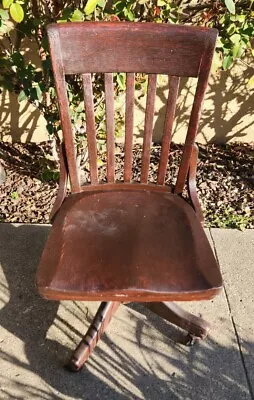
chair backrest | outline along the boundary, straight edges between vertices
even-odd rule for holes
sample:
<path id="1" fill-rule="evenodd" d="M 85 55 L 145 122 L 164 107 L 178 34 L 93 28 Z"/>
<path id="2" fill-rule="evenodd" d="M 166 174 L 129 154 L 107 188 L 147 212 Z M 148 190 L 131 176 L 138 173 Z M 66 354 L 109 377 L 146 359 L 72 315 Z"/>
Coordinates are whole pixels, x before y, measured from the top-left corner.
<path id="1" fill-rule="evenodd" d="M 134 106 L 135 73 L 148 73 L 148 84 L 145 115 L 144 134 L 141 175 L 141 183 L 147 183 L 150 159 L 156 91 L 156 84 L 157 74 L 165 74 L 170 76 L 169 89 L 157 182 L 160 186 L 164 184 L 167 166 L 180 77 L 196 77 L 198 80 L 182 157 L 175 188 L 175 193 L 181 193 L 187 177 L 192 149 L 197 131 L 201 108 L 208 80 L 218 30 L 198 27 L 149 23 L 105 22 L 85 22 L 79 23 L 51 24 L 47 29 L 56 88 L 58 97 L 60 115 L 65 144 L 72 191 L 77 193 L 81 190 L 76 162 L 74 134 L 69 113 L 69 107 L 65 81 L 65 75 L 74 74 L 82 75 L 83 85 L 91 185 L 98 184 L 96 133 L 91 73 L 104 73 L 105 79 L 106 125 L 107 151 L 107 180 L 110 184 L 115 181 L 114 130 L 114 95 L 113 72 L 126 72 L 125 145 L 124 182 L 131 182 Z"/>

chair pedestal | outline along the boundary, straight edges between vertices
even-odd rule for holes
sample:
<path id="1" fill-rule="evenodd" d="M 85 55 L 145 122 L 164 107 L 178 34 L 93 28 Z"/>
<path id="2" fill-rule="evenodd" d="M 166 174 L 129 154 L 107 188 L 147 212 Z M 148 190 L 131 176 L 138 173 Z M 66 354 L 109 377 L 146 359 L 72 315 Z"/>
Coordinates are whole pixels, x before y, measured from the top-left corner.
<path id="1" fill-rule="evenodd" d="M 68 369 L 74 372 L 79 371 L 91 354 L 100 338 L 104 332 L 112 317 L 117 310 L 121 303 L 119 302 L 109 301 L 111 302 L 102 302 L 87 332 L 75 350 L 69 362 L 66 366 Z M 210 324 L 203 319 L 192 314 L 184 310 L 173 302 L 146 302 L 141 304 L 159 316 L 168 321 L 187 331 L 188 333 L 186 344 L 194 344 L 195 339 L 205 339 L 210 329 Z"/>
<path id="2" fill-rule="evenodd" d="M 87 332 L 77 347 L 72 356 L 69 362 L 66 366 L 68 370 L 69 369 L 74 372 L 80 370 L 94 349 L 101 336 L 104 332 L 112 317 L 120 305 L 120 302 L 110 302 L 102 302 Z"/>

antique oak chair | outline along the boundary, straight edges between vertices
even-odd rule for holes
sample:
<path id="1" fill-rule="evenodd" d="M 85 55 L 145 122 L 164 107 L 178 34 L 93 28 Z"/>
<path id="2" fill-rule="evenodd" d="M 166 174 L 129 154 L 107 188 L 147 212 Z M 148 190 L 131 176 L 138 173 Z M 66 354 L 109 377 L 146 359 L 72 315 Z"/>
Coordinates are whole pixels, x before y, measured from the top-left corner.
<path id="1" fill-rule="evenodd" d="M 186 312 L 173 302 L 211 299 L 222 289 L 222 281 L 220 271 L 202 227 L 202 213 L 198 201 L 195 182 L 197 155 L 195 141 L 202 103 L 208 80 L 217 34 L 216 30 L 197 27 L 147 23 L 97 22 L 54 24 L 47 27 L 64 141 L 61 152 L 59 192 L 52 212 L 53 224 L 39 264 L 36 281 L 39 292 L 45 299 L 98 301 L 102 302 L 88 331 L 72 356 L 68 366 L 73 370 L 78 371 L 88 358 L 113 315 L 121 303 L 140 302 L 160 316 L 187 331 L 191 338 L 205 338 L 210 325 L 204 320 Z M 176 183 L 172 188 L 164 183 L 170 151 L 170 143 L 180 77 L 197 77 L 197 86 Z M 80 74 L 83 82 L 89 162 L 90 182 L 81 187 L 78 167 L 76 163 L 75 140 L 69 110 L 65 79 L 67 74 Z M 134 109 L 135 73 L 148 73 L 148 85 L 146 103 L 141 173 L 140 182 L 132 182 L 132 156 Z M 155 103 L 157 73 L 170 76 L 160 160 L 156 184 L 149 184 L 148 179 Z M 103 73 L 105 82 L 107 165 L 107 183 L 99 183 L 97 164 L 96 128 L 95 121 L 91 73 Z M 115 160 L 114 93 L 113 76 L 115 72 L 126 72 L 126 91 L 124 161 L 123 182 L 115 182 Z M 181 196 L 186 185 L 191 205 Z M 66 196 L 66 186 L 70 178 L 71 194 Z"/>

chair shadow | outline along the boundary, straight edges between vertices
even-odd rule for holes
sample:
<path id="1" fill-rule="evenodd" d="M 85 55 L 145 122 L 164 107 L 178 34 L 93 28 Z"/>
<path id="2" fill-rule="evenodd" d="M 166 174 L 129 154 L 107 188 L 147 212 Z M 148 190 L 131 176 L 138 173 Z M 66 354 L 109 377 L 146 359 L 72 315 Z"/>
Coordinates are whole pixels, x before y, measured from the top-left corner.
<path id="1" fill-rule="evenodd" d="M 0 306 L 0 319 L 3 330 L 8 336 L 15 337 L 11 346 L 0 342 L 0 359 L 14 371 L 25 371 L 35 375 L 42 382 L 39 386 L 31 381 L 22 384 L 14 373 L 6 380 L 4 370 L 0 370 L 0 384 L 3 380 L 4 399 L 16 399 L 20 398 L 35 399 L 92 399 L 96 398 L 111 399 L 155 399 L 159 396 L 163 399 L 204 399 L 208 386 L 215 397 L 210 398 L 238 399 L 247 398 L 248 392 L 243 382 L 245 378 L 243 372 L 232 369 L 232 365 L 237 364 L 239 355 L 233 346 L 226 347 L 210 339 L 205 346 L 199 344 L 192 348 L 187 348 L 176 343 L 171 339 L 177 339 L 179 331 L 141 306 L 132 304 L 124 307 L 124 316 L 116 314 L 114 326 L 120 326 L 120 331 L 104 334 L 103 338 L 85 367 L 80 373 L 72 374 L 64 369 L 63 364 L 71 354 L 70 341 L 78 342 L 82 335 L 82 324 L 93 317 L 76 303 L 65 302 L 60 306 L 68 312 L 74 312 L 79 322 L 72 335 L 68 319 L 59 312 L 60 303 L 46 301 L 39 297 L 34 284 L 36 265 L 49 231 L 47 226 L 1 224 L 0 258 L 4 278 L 0 282 Z M 23 342 L 26 360 L 16 352 L 15 342 Z M 58 329 L 57 337 L 69 337 L 65 340 L 55 340 L 55 335 L 48 334 L 53 325 Z M 243 344 L 250 354 L 254 352 L 254 342 L 247 342 Z M 128 334 L 130 323 L 135 325 L 135 335 Z M 220 354 L 220 361 L 216 363 L 216 353 Z M 140 353 L 138 361 L 134 351 Z M 200 389 L 195 389 L 196 383 Z M 9 300 L 6 298 L 9 291 Z M 221 398 L 216 391 L 220 392 Z"/>

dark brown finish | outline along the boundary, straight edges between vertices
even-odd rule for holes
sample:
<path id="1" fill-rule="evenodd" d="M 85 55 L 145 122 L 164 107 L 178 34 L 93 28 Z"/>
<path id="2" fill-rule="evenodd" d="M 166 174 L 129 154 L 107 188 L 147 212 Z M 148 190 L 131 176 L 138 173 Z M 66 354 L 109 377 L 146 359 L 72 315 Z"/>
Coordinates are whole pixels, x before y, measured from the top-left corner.
<path id="1" fill-rule="evenodd" d="M 85 106 L 86 120 L 87 144 L 88 142 L 88 152 L 90 171 L 91 184 L 93 185 L 98 183 L 97 155 L 96 134 L 95 122 L 94 109 L 93 98 L 92 85 L 91 74 L 83 74 L 84 101 Z"/>
<path id="2" fill-rule="evenodd" d="M 115 178 L 115 162 L 114 149 L 115 145 L 114 138 L 115 133 L 114 116 L 114 96 L 113 77 L 113 73 L 105 73 L 105 93 L 106 115 L 106 125 L 107 131 L 106 135 L 107 141 L 107 181 L 110 183 L 114 182 Z"/>
<path id="3" fill-rule="evenodd" d="M 88 333 L 74 354 L 71 365 L 74 370 L 79 369 L 88 357 L 113 314 L 121 302 L 135 301 L 146 302 L 148 307 L 164 318 L 187 330 L 191 336 L 204 337 L 208 330 L 208 323 L 183 311 L 170 301 L 210 299 L 222 289 L 221 274 L 201 224 L 201 210 L 198 202 L 195 179 L 196 175 L 197 149 L 194 142 L 211 64 L 217 32 L 209 29 L 163 24 L 103 23 L 86 22 L 51 25 L 48 29 L 50 48 L 58 98 L 68 165 L 62 164 L 64 168 L 61 174 L 60 191 L 54 210 L 55 217 L 52 229 L 42 255 L 37 274 L 37 285 L 40 292 L 46 299 L 98 300 L 103 302 Z M 180 76 L 197 76 L 198 82 L 176 186 L 173 190 L 164 185 Z M 64 74 L 81 73 L 83 78 L 91 183 L 80 188 L 75 159 L 75 149 L 64 81 Z M 173 75 L 170 80 L 161 156 L 157 184 L 148 184 L 148 178 L 156 85 L 156 77 L 159 72 Z M 141 175 L 141 183 L 131 183 L 135 72 L 149 73 Z M 91 72 L 105 72 L 105 87 L 107 130 L 108 184 L 98 183 L 96 137 Z M 112 74 L 119 71 L 127 73 L 127 88 L 126 99 L 124 183 L 115 183 L 114 150 L 114 98 Z M 66 184 L 66 174 L 70 175 L 72 194 L 63 200 Z M 192 207 L 180 196 L 187 182 Z"/>
<path id="4" fill-rule="evenodd" d="M 148 183 L 148 178 L 150 159 L 150 152 L 152 140 L 153 127 L 154 111 L 155 103 L 156 89 L 156 85 L 157 75 L 151 74 L 148 78 L 148 88 L 146 104 L 145 120 L 144 131 L 144 138 L 143 147 L 142 162 L 141 179 L 141 183 Z"/>
<path id="5" fill-rule="evenodd" d="M 169 153 L 171 140 L 172 136 L 173 125 L 175 113 L 177 97 L 179 85 L 179 81 L 180 81 L 179 77 L 171 77 L 169 85 L 169 93 L 167 103 L 165 119 L 164 127 L 164 131 L 162 141 L 161 155 L 158 173 L 158 184 L 163 186 L 165 179 L 168 162 Z"/>
<path id="6" fill-rule="evenodd" d="M 51 37 L 50 43 L 52 58 L 52 66 L 54 75 L 55 83 L 57 94 L 59 101 L 59 109 L 62 128 L 64 136 L 65 145 L 67 156 L 68 167 L 72 189 L 72 192 L 78 192 L 80 189 L 79 179 L 78 174 L 76 162 L 76 157 L 74 137 L 72 127 L 69 111 L 69 107 L 64 73 L 64 69 L 61 49 L 59 45 L 59 33 L 57 29 L 56 29 L 51 32 L 50 38 Z"/>
<path id="7" fill-rule="evenodd" d="M 179 197 L 169 192 L 159 192 L 134 189 L 130 187 L 128 191 L 114 190 L 107 192 L 86 192 L 68 197 L 57 215 L 42 257 L 37 276 L 37 284 L 41 293 L 47 298 L 90 300 L 139 301 L 184 300 L 207 299 L 212 297 L 221 289 L 221 279 L 217 264 L 203 230 L 191 206 Z M 52 256 L 52 245 L 55 251 Z"/>
<path id="8" fill-rule="evenodd" d="M 192 151 L 190 160 L 189 173 L 188 172 L 187 186 L 190 199 L 191 199 L 192 205 L 201 223 L 203 223 L 204 219 L 201 207 L 198 198 L 197 190 L 196 185 L 196 175 L 198 156 L 198 147 L 196 144 L 192 146 Z"/>
<path id="9" fill-rule="evenodd" d="M 117 310 L 121 303 L 119 302 L 114 302 L 102 302 L 88 330 L 86 334 L 81 341 L 74 352 L 68 364 L 68 366 L 71 370 L 75 372 L 81 369 L 84 364 L 94 349 L 99 339 L 106 329 L 112 317 Z"/>
<path id="10" fill-rule="evenodd" d="M 127 72 L 127 93 L 128 107 L 130 118 L 132 113 L 132 88 L 128 89 L 128 72 L 149 72 L 150 89 L 148 91 L 143 163 L 142 182 L 145 183 L 149 167 L 149 152 L 151 137 L 151 125 L 155 88 L 155 76 L 152 72 L 173 74 L 173 87 L 168 96 L 172 96 L 172 110 L 168 106 L 166 124 L 170 128 L 173 121 L 176 77 L 187 76 L 194 76 L 198 77 L 197 89 L 193 106 L 182 160 L 175 190 L 175 194 L 181 194 L 187 178 L 192 149 L 197 131 L 202 103 L 206 87 L 213 55 L 217 33 L 214 29 L 163 24 L 103 23 L 78 23 L 53 24 L 48 27 L 48 32 L 53 66 L 59 102 L 62 125 L 66 146 L 72 191 L 79 191 L 78 173 L 74 162 L 75 150 L 73 137 L 70 135 L 71 129 L 64 79 L 64 74 L 75 73 L 78 66 L 84 78 L 85 105 L 87 112 L 87 131 L 91 178 L 91 184 L 98 184 L 97 167 L 96 136 L 93 109 L 93 98 L 90 72 L 105 72 L 111 73 L 115 71 Z M 160 183 L 163 177 L 164 163 L 167 145 L 163 146 L 162 163 L 160 174 Z M 131 121 L 126 126 L 126 132 L 130 134 L 130 139 L 126 139 L 129 149 L 132 134 Z M 130 171 L 130 157 L 128 157 L 126 167 Z M 120 37 L 122 50 L 117 53 Z M 131 179 L 128 171 L 126 183 Z M 123 70 L 119 67 L 123 62 Z M 75 56 L 79 61 L 75 63 Z"/>
<path id="11" fill-rule="evenodd" d="M 50 221 L 53 222 L 54 217 L 57 213 L 66 197 L 67 193 L 68 168 L 65 150 L 63 143 L 60 145 L 59 154 L 60 168 L 59 185 L 56 199 L 50 214 Z"/>
<path id="12" fill-rule="evenodd" d="M 182 309 L 176 304 L 172 302 L 153 302 L 151 303 L 143 303 L 143 305 L 164 319 L 174 324 L 188 332 L 192 336 L 197 338 L 204 339 L 207 335 L 211 327 L 209 323 L 208 323 L 200 317 L 196 317 L 196 316 Z"/>
<path id="13" fill-rule="evenodd" d="M 126 101 L 125 124 L 125 150 L 124 173 L 124 182 L 127 183 L 131 181 L 132 171 L 132 150 L 133 134 L 134 112 L 134 98 L 135 78 L 135 74 L 132 73 L 128 73 L 126 79 Z"/>
<path id="14" fill-rule="evenodd" d="M 171 26 L 167 24 L 141 23 L 126 23 L 90 22 L 81 24 L 72 22 L 64 24 L 53 24 L 48 27 L 48 32 L 51 37 L 56 31 L 59 35 L 59 44 L 62 49 L 62 57 L 65 74 L 77 74 L 95 72 L 138 72 L 175 75 L 180 76 L 198 76 L 200 69 L 200 61 L 210 42 L 213 46 L 218 32 L 214 29 L 210 29 L 177 25 Z"/>
<path id="15" fill-rule="evenodd" d="M 178 194 L 182 193 L 189 169 L 189 165 L 192 152 L 193 146 L 194 145 L 201 113 L 201 109 L 204 97 L 208 82 L 208 78 L 213 57 L 214 46 L 211 41 L 210 47 L 208 47 L 206 56 L 201 59 L 200 71 L 196 90 L 193 104 L 189 124 L 183 154 L 176 184 L 175 193 Z"/>

